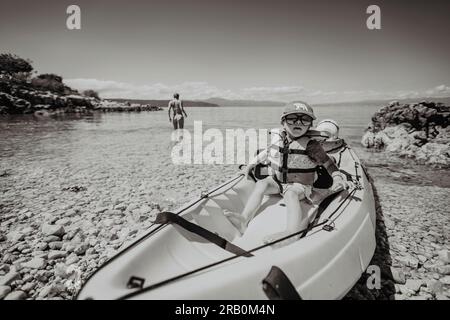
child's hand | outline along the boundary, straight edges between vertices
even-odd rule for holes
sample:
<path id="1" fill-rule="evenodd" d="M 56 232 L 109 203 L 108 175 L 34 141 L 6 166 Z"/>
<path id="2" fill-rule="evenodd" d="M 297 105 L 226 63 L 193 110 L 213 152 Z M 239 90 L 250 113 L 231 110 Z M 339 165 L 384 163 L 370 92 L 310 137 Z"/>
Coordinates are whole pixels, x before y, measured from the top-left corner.
<path id="1" fill-rule="evenodd" d="M 346 176 L 342 173 L 338 171 L 335 172 L 334 171 L 332 175 L 333 179 L 333 185 L 331 186 L 331 190 L 334 191 L 338 191 L 346 189 L 350 189 L 353 188 L 353 184 L 351 181 L 347 181 Z"/>
<path id="2" fill-rule="evenodd" d="M 246 166 L 244 170 L 246 171 L 244 171 L 246 179 L 251 179 L 250 175 L 251 171 L 255 166 L 254 164 L 250 164 Z"/>

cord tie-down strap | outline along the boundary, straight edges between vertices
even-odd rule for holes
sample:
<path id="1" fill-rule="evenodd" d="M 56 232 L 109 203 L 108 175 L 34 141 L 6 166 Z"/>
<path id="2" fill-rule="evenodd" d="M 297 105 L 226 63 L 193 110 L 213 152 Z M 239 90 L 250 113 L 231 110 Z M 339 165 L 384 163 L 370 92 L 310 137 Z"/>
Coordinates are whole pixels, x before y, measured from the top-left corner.
<path id="1" fill-rule="evenodd" d="M 171 212 L 159 212 L 154 222 L 154 223 L 159 224 L 168 224 L 172 223 L 176 224 L 184 229 L 197 235 L 236 255 L 241 255 L 247 257 L 253 256 L 252 254 L 237 246 L 231 243 L 225 239 L 214 233 L 196 224 L 192 223 L 181 217 Z"/>

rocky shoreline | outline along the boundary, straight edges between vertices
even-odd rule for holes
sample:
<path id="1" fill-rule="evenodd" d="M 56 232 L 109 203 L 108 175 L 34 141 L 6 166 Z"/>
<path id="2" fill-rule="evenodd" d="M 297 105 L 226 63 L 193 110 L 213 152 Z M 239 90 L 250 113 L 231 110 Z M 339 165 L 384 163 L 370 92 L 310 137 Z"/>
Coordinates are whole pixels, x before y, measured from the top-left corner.
<path id="1" fill-rule="evenodd" d="M 449 203 L 448 196 L 450 185 L 447 169 L 438 169 L 416 163 L 413 159 L 392 158 L 388 154 L 361 149 L 357 152 L 365 164 L 372 179 L 376 199 L 377 213 L 377 228 L 376 232 L 377 248 L 374 256 L 370 264 L 379 266 L 381 270 L 381 289 L 368 290 L 366 283 L 370 274 L 364 274 L 356 286 L 349 293 L 345 299 L 418 300 L 448 300 L 450 296 L 450 253 L 449 249 L 450 219 L 448 212 Z"/>
<path id="2" fill-rule="evenodd" d="M 413 159 L 422 164 L 435 166 L 450 167 L 450 106 L 439 103 L 424 101 L 419 103 L 403 104 L 395 101 L 383 107 L 373 116 L 370 124 L 362 138 L 361 142 L 364 147 L 379 150 L 383 150 L 399 157 Z"/>
<path id="3" fill-rule="evenodd" d="M 73 113 L 82 114 L 90 113 L 94 111 L 111 112 L 130 112 L 153 111 L 163 110 L 157 106 L 151 106 L 147 104 L 130 103 L 126 101 L 120 102 L 112 102 L 100 98 L 97 92 L 91 90 L 87 90 L 81 93 L 65 85 L 61 76 L 53 74 L 42 74 L 32 78 L 33 68 L 30 61 L 26 60 L 14 55 L 4 53 L 0 55 L 0 115 L 34 114 L 39 117 L 46 116 L 56 116 Z"/>

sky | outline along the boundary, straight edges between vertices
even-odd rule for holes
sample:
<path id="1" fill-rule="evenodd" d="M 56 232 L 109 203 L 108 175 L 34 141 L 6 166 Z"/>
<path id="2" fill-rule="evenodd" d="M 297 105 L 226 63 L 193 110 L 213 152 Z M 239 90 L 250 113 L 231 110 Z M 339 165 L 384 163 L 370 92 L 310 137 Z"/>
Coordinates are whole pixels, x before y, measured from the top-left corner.
<path id="1" fill-rule="evenodd" d="M 65 83 L 79 90 L 94 89 L 104 98 L 169 99 L 176 90 L 183 99 L 206 99 L 212 97 L 239 99 L 289 101 L 299 99 L 314 103 L 434 96 L 450 96 L 450 66 L 449 62 L 450 40 L 450 1 L 384 1 L 348 0 L 339 1 L 235 0 L 149 0 L 145 1 L 119 0 L 42 0 L 38 1 L 2 0 L 0 4 L 0 52 L 10 52 L 31 60 L 38 73 L 54 73 L 63 76 Z M 66 26 L 67 6 L 77 4 L 81 9 L 81 30 L 68 30 Z M 381 30 L 369 30 L 366 25 L 367 6 L 377 4 L 381 10 Z"/>

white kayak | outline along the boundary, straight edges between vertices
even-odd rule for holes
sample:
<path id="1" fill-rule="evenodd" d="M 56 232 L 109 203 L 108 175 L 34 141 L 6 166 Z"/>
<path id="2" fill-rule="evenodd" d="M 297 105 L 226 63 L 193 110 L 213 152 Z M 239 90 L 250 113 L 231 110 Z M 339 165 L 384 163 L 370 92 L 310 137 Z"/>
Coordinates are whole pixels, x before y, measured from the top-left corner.
<path id="1" fill-rule="evenodd" d="M 290 237 L 266 244 L 262 241 L 266 236 L 283 231 L 286 226 L 286 211 L 282 197 L 278 195 L 265 196 L 261 208 L 242 236 L 228 219 L 225 213 L 230 212 L 241 213 L 256 181 L 246 179 L 242 173 L 173 213 L 161 213 L 147 233 L 108 261 L 87 280 L 78 294 L 77 299 L 281 299 L 341 299 L 351 289 L 366 269 L 375 251 L 375 205 L 372 189 L 364 170 L 354 152 L 345 145 L 329 152 L 338 162 L 340 170 L 348 174 L 355 184 L 355 188 L 333 194 L 327 189 L 313 188 L 312 203 L 301 202 L 302 209 L 307 210 L 310 223 L 308 230 L 301 230 Z"/>

